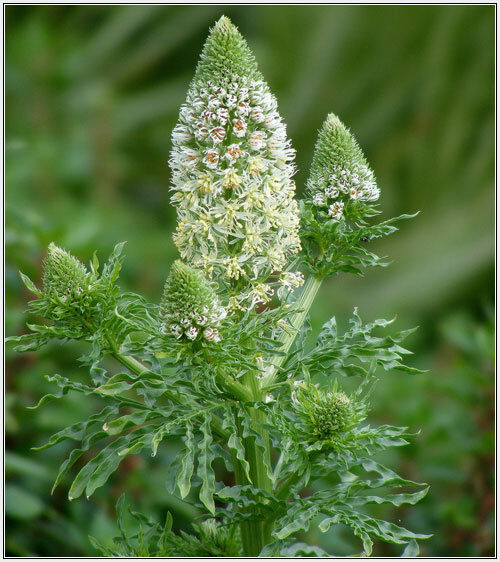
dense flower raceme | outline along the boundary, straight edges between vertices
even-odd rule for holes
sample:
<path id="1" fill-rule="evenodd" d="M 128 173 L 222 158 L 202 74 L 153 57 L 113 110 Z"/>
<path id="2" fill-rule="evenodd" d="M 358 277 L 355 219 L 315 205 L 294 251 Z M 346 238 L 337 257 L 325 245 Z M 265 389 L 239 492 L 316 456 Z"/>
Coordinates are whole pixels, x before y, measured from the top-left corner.
<path id="1" fill-rule="evenodd" d="M 319 213 L 324 213 L 327 217 L 336 221 L 344 221 L 349 211 L 355 211 L 351 214 L 363 214 L 363 206 L 377 200 L 380 194 L 374 175 L 353 135 L 334 114 L 329 114 L 320 131 L 311 168 L 311 172 L 307 185 L 307 191 Z"/>
<path id="2" fill-rule="evenodd" d="M 205 271 L 209 277 L 225 278 L 232 289 L 231 305 L 243 308 L 268 301 L 274 291 L 267 282 L 270 275 L 284 270 L 290 257 L 300 250 L 298 206 L 294 198 L 295 185 L 293 181 L 295 151 L 291 148 L 283 121 L 278 112 L 276 99 L 269 90 L 244 39 L 227 18 L 222 17 L 212 30 L 206 43 L 185 103 L 181 108 L 178 123 L 173 132 L 171 156 L 173 203 L 177 208 L 178 224 L 174 239 L 184 261 Z M 291 289 L 303 283 L 301 275 L 288 272 L 281 276 L 282 285 Z"/>
<path id="3" fill-rule="evenodd" d="M 217 328 L 226 315 L 226 310 L 220 306 L 219 301 L 211 285 L 202 274 L 178 259 L 173 265 L 169 276 L 166 282 L 160 306 L 161 331 L 166 335 L 181 339 L 193 341 L 202 338 L 208 341 L 220 341 L 220 336 Z"/>

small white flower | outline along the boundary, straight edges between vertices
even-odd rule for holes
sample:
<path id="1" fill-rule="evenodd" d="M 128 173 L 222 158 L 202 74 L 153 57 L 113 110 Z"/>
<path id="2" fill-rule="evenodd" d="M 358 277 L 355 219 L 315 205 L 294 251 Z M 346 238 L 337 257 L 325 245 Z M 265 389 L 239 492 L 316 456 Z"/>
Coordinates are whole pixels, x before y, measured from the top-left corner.
<path id="1" fill-rule="evenodd" d="M 238 144 L 231 144 L 227 149 L 226 156 L 229 160 L 234 162 L 243 155 L 241 148 Z"/>
<path id="2" fill-rule="evenodd" d="M 245 117 L 250 113 L 250 106 L 244 101 L 240 101 L 236 107 L 236 111 L 240 116 Z"/>
<path id="3" fill-rule="evenodd" d="M 236 136 L 240 138 L 244 137 L 246 133 L 247 129 L 247 125 L 245 121 L 242 119 L 233 119 L 232 123 L 233 125 L 233 131 Z"/>
<path id="4" fill-rule="evenodd" d="M 333 204 L 329 206 L 328 212 L 329 216 L 337 220 L 341 220 L 343 217 L 343 211 L 344 203 L 340 201 Z"/>
<path id="5" fill-rule="evenodd" d="M 217 314 L 217 321 L 220 322 L 225 319 L 227 315 L 227 311 L 225 307 L 221 306 L 222 307 L 219 307 Z"/>
<path id="6" fill-rule="evenodd" d="M 209 129 L 206 127 L 201 123 L 198 123 L 194 133 L 196 140 L 201 141 L 206 138 L 206 137 L 209 133 Z"/>
<path id="7" fill-rule="evenodd" d="M 216 113 L 218 121 L 223 126 L 226 124 L 229 118 L 229 111 L 224 107 L 220 107 L 222 108 L 217 109 Z"/>
<path id="8" fill-rule="evenodd" d="M 209 100 L 208 105 L 209 109 L 213 111 L 220 107 L 221 103 L 219 99 L 215 97 L 214 97 Z"/>
<path id="9" fill-rule="evenodd" d="M 335 199 L 336 198 L 339 196 L 339 190 L 338 188 L 333 186 L 330 186 L 325 189 L 325 195 L 329 198 Z"/>
<path id="10" fill-rule="evenodd" d="M 185 317 L 183 318 L 181 318 L 180 323 L 182 326 L 186 327 L 190 325 L 191 324 L 191 320 L 189 318 Z"/>
<path id="11" fill-rule="evenodd" d="M 188 142 L 192 139 L 192 135 L 187 129 L 187 128 L 179 124 L 174 128 L 172 134 L 172 138 L 173 142 L 179 144 L 184 142 Z"/>
<path id="12" fill-rule="evenodd" d="M 210 150 L 205 151 L 205 156 L 203 160 L 206 165 L 210 168 L 212 169 L 216 169 L 219 161 L 219 155 L 217 151 L 212 149 L 208 149 Z"/>
<path id="13" fill-rule="evenodd" d="M 183 332 L 183 331 L 182 327 L 177 324 L 171 324 L 169 328 L 169 332 L 177 339 L 178 339 L 182 336 Z"/>
<path id="14" fill-rule="evenodd" d="M 206 324 L 208 320 L 207 316 L 206 316 L 202 314 L 196 314 L 194 318 L 197 324 L 201 326 L 205 325 Z"/>
<path id="15" fill-rule="evenodd" d="M 213 89 L 214 93 L 220 98 L 224 98 L 225 97 L 227 92 L 226 91 L 223 87 L 218 86 L 214 86 Z"/>
<path id="16" fill-rule="evenodd" d="M 229 109 L 234 109 L 236 106 L 238 102 L 238 98 L 233 94 L 231 94 L 227 96 L 227 105 Z"/>
<path id="17" fill-rule="evenodd" d="M 248 140 L 249 140 L 250 147 L 255 151 L 260 150 L 265 147 L 265 141 L 266 137 L 265 133 L 264 133 L 260 131 L 254 131 L 250 136 Z"/>
<path id="18" fill-rule="evenodd" d="M 259 124 L 263 122 L 264 120 L 264 115 L 262 110 L 263 109 L 258 106 L 254 107 L 251 111 L 250 116 L 255 122 Z"/>
<path id="19" fill-rule="evenodd" d="M 206 340 L 212 342 L 219 342 L 221 338 L 217 329 L 209 327 L 205 329 L 203 334 Z"/>
<path id="20" fill-rule="evenodd" d="M 217 127 L 210 130 L 210 135 L 214 142 L 215 143 L 219 143 L 223 141 L 225 137 L 226 132 L 224 128 L 222 127 Z"/>
<path id="21" fill-rule="evenodd" d="M 199 152 L 196 150 L 188 147 L 184 147 L 182 153 L 182 157 L 184 161 L 185 162 L 190 166 L 195 166 L 197 163 L 199 159 Z"/>
<path id="22" fill-rule="evenodd" d="M 300 287 L 304 282 L 304 275 L 300 272 L 284 272 L 281 277 L 280 282 L 286 287 L 290 289 Z"/>
<path id="23" fill-rule="evenodd" d="M 349 194 L 351 199 L 354 200 L 361 199 L 363 195 L 362 191 L 356 187 L 352 187 L 350 190 Z"/>
<path id="24" fill-rule="evenodd" d="M 215 120 L 216 118 L 216 114 L 208 110 L 206 110 L 201 114 L 201 118 L 206 122 L 209 122 Z"/>
<path id="25" fill-rule="evenodd" d="M 186 337 L 190 340 L 195 340 L 198 334 L 198 330 L 193 326 L 191 326 L 186 332 Z"/>
<path id="26" fill-rule="evenodd" d="M 236 189 L 243 181 L 241 177 L 239 176 L 234 168 L 228 168 L 225 173 L 224 178 L 222 182 L 223 187 L 227 189 Z"/>
<path id="27" fill-rule="evenodd" d="M 326 200 L 324 194 L 321 192 L 316 192 L 313 196 L 312 201 L 314 206 L 325 206 L 326 204 Z"/>

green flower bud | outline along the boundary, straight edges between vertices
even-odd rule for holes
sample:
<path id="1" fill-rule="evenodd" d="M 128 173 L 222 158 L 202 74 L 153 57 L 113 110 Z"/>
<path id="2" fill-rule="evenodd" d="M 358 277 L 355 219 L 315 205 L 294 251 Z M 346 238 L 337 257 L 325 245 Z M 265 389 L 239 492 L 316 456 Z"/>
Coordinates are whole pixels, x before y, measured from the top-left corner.
<path id="1" fill-rule="evenodd" d="M 367 162 L 360 147 L 352 134 L 335 114 L 329 114 L 320 130 L 315 149 L 311 171 L 307 184 L 307 192 L 319 214 L 323 213 L 326 218 L 341 222 L 352 213 L 352 209 L 362 212 L 366 203 L 376 201 L 380 194 L 374 175 Z"/>
<path id="2" fill-rule="evenodd" d="M 178 259 L 173 265 L 169 276 L 166 282 L 160 306 L 161 325 L 160 329 L 164 334 L 173 336 L 177 339 L 195 340 L 203 338 L 209 341 L 220 341 L 220 336 L 217 327 L 226 314 L 225 309 L 221 306 L 213 288 L 207 279 L 198 271 L 185 264 Z"/>
<path id="3" fill-rule="evenodd" d="M 314 434 L 321 440 L 327 440 L 335 437 L 346 429 L 349 423 L 352 412 L 351 404 L 350 400 L 344 392 L 334 392 L 327 394 L 319 401 L 314 405 L 311 411 L 311 421 L 314 428 Z"/>
<path id="4" fill-rule="evenodd" d="M 335 444 L 340 442 L 343 434 L 351 427 L 354 419 L 354 409 L 350 398 L 344 392 L 336 390 L 325 392 L 320 390 L 315 386 L 308 386 L 298 383 L 299 390 L 294 392 L 293 399 L 296 410 L 306 427 L 308 441 L 323 441 Z"/>
<path id="5" fill-rule="evenodd" d="M 90 275 L 85 266 L 76 258 L 66 251 L 57 246 L 52 242 L 48 248 L 48 253 L 44 263 L 43 286 L 43 291 L 46 297 L 54 299 L 71 304 L 82 301 L 88 290 L 90 279 Z"/>

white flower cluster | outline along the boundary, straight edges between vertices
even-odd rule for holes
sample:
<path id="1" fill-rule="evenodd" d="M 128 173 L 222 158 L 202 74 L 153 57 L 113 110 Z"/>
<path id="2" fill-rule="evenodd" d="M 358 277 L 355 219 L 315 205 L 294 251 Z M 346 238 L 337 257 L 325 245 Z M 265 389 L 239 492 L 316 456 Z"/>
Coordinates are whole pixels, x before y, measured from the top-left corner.
<path id="1" fill-rule="evenodd" d="M 287 139 L 286 128 L 277 110 L 277 101 L 253 67 L 247 72 L 217 72 L 207 81 L 204 73 L 193 81 L 172 136 L 173 147 L 169 164 L 172 170 L 172 203 L 177 207 L 178 224 L 174 239 L 182 258 L 191 265 L 204 270 L 206 275 L 245 281 L 246 288 L 234 295 L 233 304 L 267 302 L 272 292 L 263 283 L 271 273 L 283 270 L 290 255 L 297 253 L 300 248 L 298 207 L 294 197 L 295 185 L 293 181 L 295 152 Z M 227 22 L 220 25 L 219 33 L 229 33 L 237 41 L 244 42 L 234 26 L 224 28 Z M 224 66 L 224 42 L 217 54 Z"/>
<path id="2" fill-rule="evenodd" d="M 202 334 L 207 341 L 213 341 L 217 342 L 221 340 L 217 327 L 227 314 L 226 309 L 219 305 L 218 301 L 214 300 L 211 306 L 205 305 L 198 309 L 194 308 L 190 310 L 176 311 L 171 311 L 163 316 L 163 321 L 160 326 L 160 330 L 162 334 L 173 336 L 177 339 L 181 339 L 183 336 L 192 341 Z"/>
<path id="3" fill-rule="evenodd" d="M 349 201 L 375 201 L 379 198 L 380 192 L 375 180 L 372 170 L 367 165 L 356 165 L 351 170 L 335 165 L 330 176 L 321 178 L 318 184 L 322 185 L 322 189 L 314 193 L 312 200 L 313 204 L 318 207 L 328 207 L 328 215 L 334 219 L 339 221 L 343 219 L 344 207 Z"/>

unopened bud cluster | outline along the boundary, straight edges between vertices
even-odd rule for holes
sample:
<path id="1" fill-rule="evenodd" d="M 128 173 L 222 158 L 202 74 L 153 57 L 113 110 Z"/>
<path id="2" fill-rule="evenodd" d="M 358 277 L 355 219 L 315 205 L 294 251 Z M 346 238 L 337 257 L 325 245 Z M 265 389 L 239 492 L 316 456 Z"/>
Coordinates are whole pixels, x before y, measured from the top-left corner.
<path id="1" fill-rule="evenodd" d="M 321 128 L 315 150 L 310 177 L 306 185 L 314 206 L 327 213 L 328 217 L 336 221 L 344 221 L 347 208 L 354 205 L 358 202 L 374 202 L 379 198 L 380 192 L 373 173 L 354 137 L 335 115 L 330 114 Z"/>
<path id="2" fill-rule="evenodd" d="M 353 405 L 349 397 L 343 392 L 336 389 L 327 392 L 320 390 L 315 386 L 296 383 L 297 389 L 293 394 L 293 400 L 295 407 L 307 429 L 309 442 L 315 440 L 335 443 L 340 441 L 342 435 L 352 424 L 354 412 Z"/>
<path id="3" fill-rule="evenodd" d="M 226 315 L 226 310 L 222 307 L 211 285 L 205 277 L 199 272 L 185 264 L 178 259 L 172 267 L 170 274 L 166 282 L 160 306 L 160 316 L 161 320 L 160 331 L 165 335 L 171 336 L 179 340 L 183 339 L 191 341 L 202 339 L 209 341 L 220 341 L 220 335 L 217 328 Z"/>
<path id="4" fill-rule="evenodd" d="M 43 285 L 43 292 L 48 301 L 61 306 L 78 306 L 82 308 L 89 304 L 89 299 L 96 279 L 79 260 L 66 251 L 54 244 L 50 243 L 44 264 Z"/>
<path id="5" fill-rule="evenodd" d="M 271 273 L 283 271 L 290 256 L 300 250 L 298 206 L 294 198 L 295 185 L 293 181 L 295 151 L 291 148 L 283 121 L 278 112 L 276 98 L 269 90 L 244 39 L 228 19 L 223 16 L 212 30 L 205 46 L 185 103 L 181 108 L 178 123 L 173 132 L 171 156 L 173 203 L 177 208 L 178 224 L 174 239 L 184 261 L 207 272 L 209 277 L 224 275 L 238 287 L 235 297 L 237 304 L 247 301 L 253 303 L 269 301 L 272 291 L 262 283 Z"/>

